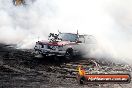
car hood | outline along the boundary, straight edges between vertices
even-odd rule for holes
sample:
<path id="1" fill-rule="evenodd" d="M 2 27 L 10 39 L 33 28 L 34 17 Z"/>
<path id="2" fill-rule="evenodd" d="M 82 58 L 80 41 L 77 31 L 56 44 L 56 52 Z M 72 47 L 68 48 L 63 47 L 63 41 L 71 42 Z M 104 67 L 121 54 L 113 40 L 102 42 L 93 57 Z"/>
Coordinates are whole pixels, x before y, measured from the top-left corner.
<path id="1" fill-rule="evenodd" d="M 64 41 L 60 41 L 50 42 L 46 42 L 48 41 L 44 42 L 39 41 L 36 43 L 49 45 L 56 46 L 70 45 L 68 44 L 72 45 L 70 44 L 76 44 L 76 42 Z"/>

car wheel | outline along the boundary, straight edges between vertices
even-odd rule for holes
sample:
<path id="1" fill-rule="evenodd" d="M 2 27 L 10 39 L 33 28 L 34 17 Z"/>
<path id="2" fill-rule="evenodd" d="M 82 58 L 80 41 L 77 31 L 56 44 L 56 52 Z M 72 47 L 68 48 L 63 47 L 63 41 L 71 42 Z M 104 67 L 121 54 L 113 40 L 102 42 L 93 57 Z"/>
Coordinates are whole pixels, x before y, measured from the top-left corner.
<path id="1" fill-rule="evenodd" d="M 39 51 L 35 51 L 35 57 L 38 58 L 42 58 L 43 57 L 42 54 L 41 55 Z"/>
<path id="2" fill-rule="evenodd" d="M 71 60 L 73 57 L 73 51 L 71 50 L 67 50 L 65 54 L 65 58 L 68 60 Z"/>
<path id="3" fill-rule="evenodd" d="M 35 50 L 35 54 L 38 55 L 39 53 L 39 51 L 37 50 Z"/>

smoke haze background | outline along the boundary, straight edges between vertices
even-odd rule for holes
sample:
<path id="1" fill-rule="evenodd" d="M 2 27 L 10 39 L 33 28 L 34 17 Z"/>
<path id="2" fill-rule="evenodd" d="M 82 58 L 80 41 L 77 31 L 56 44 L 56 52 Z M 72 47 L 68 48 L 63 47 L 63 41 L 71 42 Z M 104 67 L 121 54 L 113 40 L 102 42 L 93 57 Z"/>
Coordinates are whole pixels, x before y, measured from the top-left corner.
<path id="1" fill-rule="evenodd" d="M 59 30 L 62 32 L 71 32 L 76 33 L 77 29 L 79 30 L 79 33 L 89 34 L 95 36 L 98 42 L 98 48 L 90 53 L 91 58 L 92 57 L 96 57 L 100 58 L 104 57 L 119 58 L 118 60 L 128 61 L 128 62 L 132 61 L 131 56 L 132 58 L 132 34 L 132 9 L 131 11 L 132 5 L 131 7 L 132 1 L 130 0 L 34 0 L 34 2 L 31 2 L 31 0 L 26 0 L 27 5 L 25 6 L 17 6 L 17 7 L 12 4 L 12 0 L 0 0 L 0 42 L 2 43 L 13 44 L 17 44 L 18 49 L 19 48 L 32 48 L 37 40 L 46 40 L 49 33 L 52 32 L 56 32 Z"/>

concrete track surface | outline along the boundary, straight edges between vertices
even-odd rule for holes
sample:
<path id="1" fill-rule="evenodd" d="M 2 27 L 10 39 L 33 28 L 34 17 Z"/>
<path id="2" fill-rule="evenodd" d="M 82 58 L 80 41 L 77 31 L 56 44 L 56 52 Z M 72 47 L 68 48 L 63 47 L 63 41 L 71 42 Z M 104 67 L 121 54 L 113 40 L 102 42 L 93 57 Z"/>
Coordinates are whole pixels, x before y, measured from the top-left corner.
<path id="1" fill-rule="evenodd" d="M 41 59 L 34 58 L 33 50 L 23 50 L 15 49 L 9 45 L 1 44 L 0 45 L 0 88 L 132 88 L 132 82 L 131 82 L 128 84 L 109 84 L 111 83 L 105 84 L 95 84 L 79 85 L 77 82 L 76 78 L 77 70 L 77 66 L 81 64 L 82 65 L 88 68 L 90 68 L 90 72 L 93 73 L 113 73 L 117 72 L 124 73 L 130 73 L 131 75 L 131 68 L 128 64 L 116 63 L 104 59 L 86 58 L 78 58 L 76 57 L 69 61 L 65 60 L 64 59 L 63 57 L 58 60 L 54 60 L 54 58 L 52 57 L 41 58 Z"/>

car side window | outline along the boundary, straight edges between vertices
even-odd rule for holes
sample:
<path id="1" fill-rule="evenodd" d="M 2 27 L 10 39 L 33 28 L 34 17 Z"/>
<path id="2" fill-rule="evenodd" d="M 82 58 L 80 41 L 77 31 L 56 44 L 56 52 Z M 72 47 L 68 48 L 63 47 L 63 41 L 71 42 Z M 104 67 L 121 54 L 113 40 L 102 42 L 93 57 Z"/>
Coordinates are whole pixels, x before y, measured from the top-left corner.
<path id="1" fill-rule="evenodd" d="M 80 42 L 85 43 L 85 37 L 83 35 L 79 35 L 79 41 L 82 41 Z"/>
<path id="2" fill-rule="evenodd" d="M 96 42 L 96 40 L 93 36 L 89 35 L 90 36 L 86 36 L 85 39 L 85 43 L 88 44 L 95 44 Z"/>

